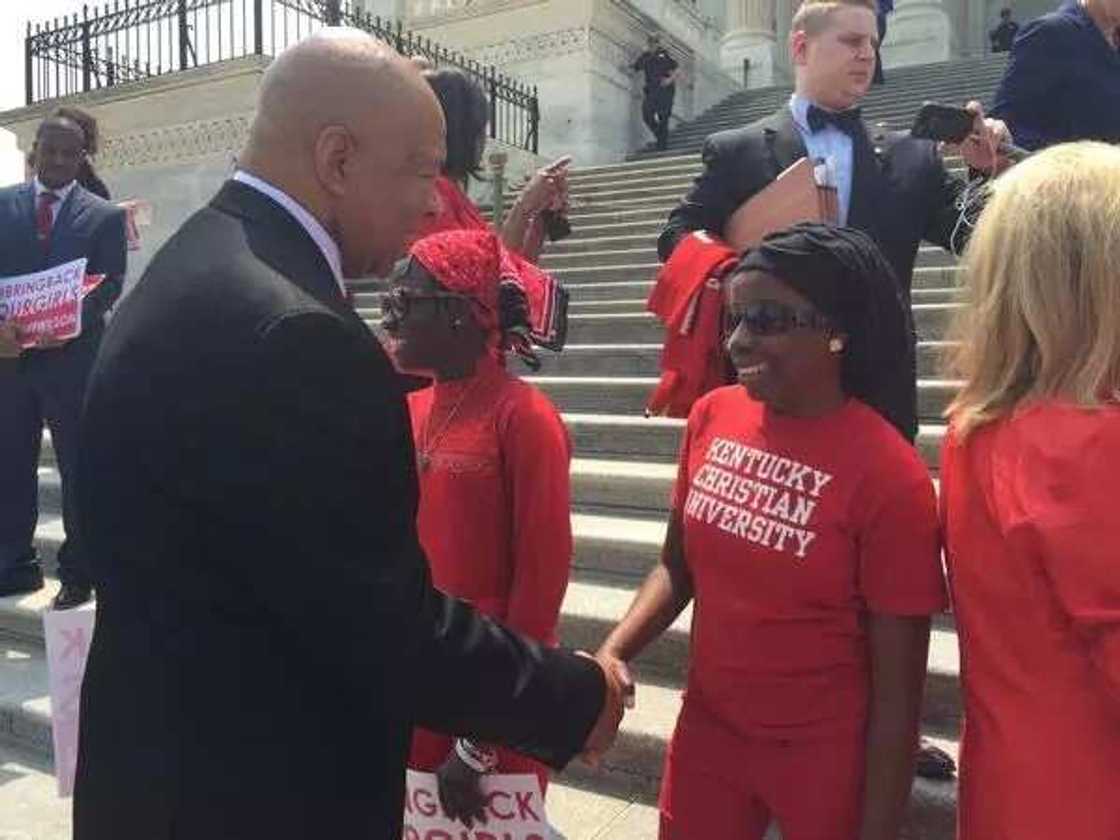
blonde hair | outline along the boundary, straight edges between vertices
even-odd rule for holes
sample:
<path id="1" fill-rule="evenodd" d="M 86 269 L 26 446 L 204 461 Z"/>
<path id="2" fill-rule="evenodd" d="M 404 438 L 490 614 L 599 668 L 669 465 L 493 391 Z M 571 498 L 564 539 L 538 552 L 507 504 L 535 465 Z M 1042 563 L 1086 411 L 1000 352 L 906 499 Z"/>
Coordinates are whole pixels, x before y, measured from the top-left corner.
<path id="1" fill-rule="evenodd" d="M 793 17 L 791 24 L 791 32 L 804 32 L 807 37 L 815 37 L 828 28 L 833 12 L 842 7 L 850 7 L 865 8 L 877 14 L 878 8 L 877 0 L 803 0 Z"/>
<path id="2" fill-rule="evenodd" d="M 998 178 L 964 255 L 966 304 L 958 313 L 950 333 L 959 343 L 950 360 L 952 373 L 964 380 L 964 386 L 946 412 L 961 438 L 982 425 L 1007 415 L 1024 402 L 1057 398 L 1090 408 L 1117 399 L 1120 378 L 1120 150 L 1096 141 L 1055 146 L 1034 156 Z"/>

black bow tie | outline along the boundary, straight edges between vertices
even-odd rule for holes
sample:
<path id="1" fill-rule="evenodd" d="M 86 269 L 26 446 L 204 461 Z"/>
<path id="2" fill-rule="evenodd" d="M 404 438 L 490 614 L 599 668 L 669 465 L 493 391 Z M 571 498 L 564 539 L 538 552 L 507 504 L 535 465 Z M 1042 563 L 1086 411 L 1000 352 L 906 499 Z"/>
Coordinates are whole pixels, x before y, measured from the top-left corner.
<path id="1" fill-rule="evenodd" d="M 808 106 L 807 117 L 808 125 L 812 133 L 817 133 L 829 124 L 836 126 L 842 132 L 853 137 L 863 130 L 861 112 L 859 108 L 853 108 L 843 111 L 829 111 L 812 104 Z"/>

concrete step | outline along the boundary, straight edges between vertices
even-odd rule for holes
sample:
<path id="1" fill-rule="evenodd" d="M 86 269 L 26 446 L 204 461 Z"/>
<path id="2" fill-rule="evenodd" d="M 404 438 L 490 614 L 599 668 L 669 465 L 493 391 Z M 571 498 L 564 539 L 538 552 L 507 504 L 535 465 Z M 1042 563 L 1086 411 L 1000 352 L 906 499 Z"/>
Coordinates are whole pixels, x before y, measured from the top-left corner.
<path id="1" fill-rule="evenodd" d="M 689 155 L 679 160 L 663 159 L 652 161 L 638 161 L 614 166 L 605 170 L 581 168 L 571 170 L 569 174 L 569 185 L 571 189 L 580 189 L 605 182 L 618 180 L 624 178 L 639 178 L 649 176 L 665 176 L 692 177 L 703 168 L 700 155 Z M 519 191 L 520 185 L 509 190 L 511 192 Z"/>
<path id="2" fill-rule="evenodd" d="M 598 312 L 629 313 L 646 311 L 647 298 L 643 296 L 634 298 L 619 298 L 601 299 L 573 298 L 569 304 L 569 312 L 574 314 L 585 312 L 591 313 Z"/>
<path id="3" fill-rule="evenodd" d="M 72 840 L 71 817 L 72 801 L 58 797 L 52 764 L 40 754 L 0 742 L 0 839 L 5 840 Z"/>
<path id="4" fill-rule="evenodd" d="M 663 340 L 664 328 L 652 313 L 637 311 L 596 313 L 577 311 L 568 316 L 568 338 L 575 344 L 589 344 L 619 342 L 626 343 L 657 343 Z M 961 305 L 950 303 L 921 303 L 912 305 L 914 321 L 919 340 L 937 340 L 943 337 L 953 314 L 959 309 Z"/>
<path id="5" fill-rule="evenodd" d="M 619 208 L 609 207 L 602 208 L 588 206 L 586 207 L 571 207 L 568 217 L 573 227 L 573 239 L 581 235 L 583 230 L 596 230 L 606 226 L 630 225 L 640 223 L 652 223 L 663 224 L 668 213 L 660 207 L 623 207 Z"/>
<path id="6" fill-rule="evenodd" d="M 660 374 L 659 364 L 661 345 L 655 342 L 649 343 L 620 344 L 612 342 L 589 344 L 568 344 L 561 354 L 542 354 L 543 365 L 542 374 L 548 376 L 589 376 L 656 377 Z M 944 366 L 944 355 L 952 346 L 950 342 L 926 341 L 918 344 L 918 377 L 930 379 L 939 378 Z"/>
<path id="7" fill-rule="evenodd" d="M 542 390 L 561 410 L 575 412 L 598 412 L 620 414 L 643 414 L 648 399 L 659 381 L 657 377 L 585 376 L 529 376 L 524 378 Z M 920 419 L 939 420 L 960 386 L 959 381 L 920 379 L 918 383 L 918 410 Z"/>
<path id="8" fill-rule="evenodd" d="M 685 423 L 683 419 L 614 414 L 562 412 L 562 416 L 572 438 L 575 457 L 663 463 L 676 463 L 679 452 L 681 436 Z M 940 423 L 920 424 L 917 445 L 927 465 L 933 470 L 937 468 L 945 426 Z"/>
<path id="9" fill-rule="evenodd" d="M 574 458 L 571 469 L 571 488 L 573 507 L 576 512 L 595 515 L 663 519 L 667 516 L 672 489 L 677 473 L 677 464 L 583 458 Z"/>
<path id="10" fill-rule="evenodd" d="M 542 373 L 551 376 L 659 376 L 660 343 L 639 343 L 631 344 L 599 343 L 595 344 L 567 344 L 562 353 L 542 355 Z"/>
<path id="11" fill-rule="evenodd" d="M 571 289 L 572 293 L 577 294 L 575 287 L 581 284 L 626 281 L 633 282 L 637 281 L 652 282 L 661 266 L 659 262 L 651 260 L 645 262 L 613 265 L 607 266 L 558 268 L 549 270 L 553 275 Z M 952 264 L 946 265 L 923 266 L 915 269 L 913 276 L 913 288 L 954 288 L 958 287 L 959 268 Z"/>
<path id="12" fill-rule="evenodd" d="M 563 251 L 553 245 L 540 256 L 539 264 L 549 270 L 585 267 L 589 268 L 631 264 L 639 264 L 659 261 L 657 250 L 657 238 L 663 228 L 662 224 L 650 226 L 648 234 L 611 238 L 593 238 L 573 241 L 571 246 Z M 954 255 L 939 248 L 924 247 L 919 250 L 915 265 L 919 268 L 949 268 L 958 265 Z M 617 243 L 618 247 L 609 247 Z"/>

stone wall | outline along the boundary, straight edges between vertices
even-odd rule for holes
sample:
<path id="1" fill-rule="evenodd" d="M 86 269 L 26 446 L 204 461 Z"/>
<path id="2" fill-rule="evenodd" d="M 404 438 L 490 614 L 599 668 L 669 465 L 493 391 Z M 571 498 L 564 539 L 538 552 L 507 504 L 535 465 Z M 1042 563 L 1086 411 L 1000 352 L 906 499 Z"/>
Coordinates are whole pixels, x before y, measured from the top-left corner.
<path id="1" fill-rule="evenodd" d="M 66 102 L 86 109 L 97 118 L 102 135 L 101 151 L 93 163 L 116 200 L 141 199 L 152 204 L 152 224 L 142 231 L 140 251 L 129 252 L 129 285 L 134 283 L 163 242 L 194 212 L 204 205 L 234 170 L 237 155 L 245 143 L 253 116 L 257 86 L 268 59 L 251 57 L 67 98 Z M 20 150 L 28 151 L 38 124 L 61 100 L 0 113 L 0 126 L 15 132 Z M 541 165 L 543 158 L 490 141 L 486 153 L 500 149 L 508 154 L 507 178 L 515 182 Z M 475 181 L 471 193 L 484 202 L 490 202 L 490 184 Z"/>
<path id="2" fill-rule="evenodd" d="M 618 160 L 651 140 L 640 118 L 642 79 L 628 67 L 645 46 L 648 33 L 658 30 L 684 70 L 674 110 L 677 121 L 690 119 L 740 87 L 715 62 L 720 32 L 713 20 L 680 0 L 487 0 L 479 3 L 438 5 L 442 0 L 431 0 L 433 5 L 413 4 L 415 13 L 408 19 L 409 27 L 538 87 L 541 106 L 541 153 L 549 158 L 571 153 L 581 166 Z"/>

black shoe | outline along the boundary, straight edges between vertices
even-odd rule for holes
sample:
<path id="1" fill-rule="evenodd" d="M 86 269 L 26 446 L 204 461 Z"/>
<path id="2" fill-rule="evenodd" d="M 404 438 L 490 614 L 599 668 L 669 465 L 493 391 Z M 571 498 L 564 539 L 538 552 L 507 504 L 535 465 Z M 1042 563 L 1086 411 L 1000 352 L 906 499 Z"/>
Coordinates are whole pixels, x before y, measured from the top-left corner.
<path id="1" fill-rule="evenodd" d="M 956 770 L 956 764 L 952 757 L 943 750 L 927 743 L 922 743 L 916 753 L 915 771 L 916 775 L 929 779 L 942 780 L 950 780 L 954 777 Z"/>
<path id="2" fill-rule="evenodd" d="M 52 601 L 52 609 L 63 610 L 78 607 L 92 599 L 92 588 L 89 584 L 63 583 L 58 593 Z"/>
<path id="3" fill-rule="evenodd" d="M 26 594 L 38 591 L 44 586 L 44 581 L 41 567 L 38 562 L 21 563 L 21 564 L 0 575 L 0 597 Z"/>

